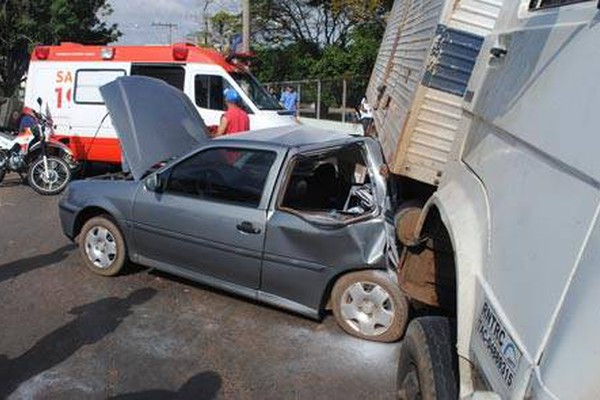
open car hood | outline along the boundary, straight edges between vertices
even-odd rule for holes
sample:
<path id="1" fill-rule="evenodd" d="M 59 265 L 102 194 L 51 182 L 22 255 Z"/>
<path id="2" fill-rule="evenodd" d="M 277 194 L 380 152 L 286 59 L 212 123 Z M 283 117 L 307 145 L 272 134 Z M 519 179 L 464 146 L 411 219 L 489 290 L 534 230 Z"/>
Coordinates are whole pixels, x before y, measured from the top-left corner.
<path id="1" fill-rule="evenodd" d="M 132 173 L 134 179 L 139 180 L 152 167 L 159 163 L 182 155 L 191 149 L 209 140 L 208 129 L 194 106 L 185 94 L 179 90 L 158 79 L 138 76 L 120 77 L 101 87 L 100 91 L 103 98 L 120 141 L 123 155 L 123 169 Z"/>

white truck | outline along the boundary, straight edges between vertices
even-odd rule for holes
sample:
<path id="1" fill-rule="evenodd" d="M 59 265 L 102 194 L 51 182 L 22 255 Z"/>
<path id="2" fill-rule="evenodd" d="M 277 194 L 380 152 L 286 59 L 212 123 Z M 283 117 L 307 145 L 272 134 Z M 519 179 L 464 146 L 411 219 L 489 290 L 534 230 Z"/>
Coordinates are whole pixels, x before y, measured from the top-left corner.
<path id="1" fill-rule="evenodd" d="M 399 267 L 399 284 L 421 316 L 410 321 L 401 347 L 398 374 L 399 398 L 531 398 L 600 399 L 600 326 L 598 309 L 600 304 L 600 167 L 598 127 L 600 123 L 600 81 L 593 78 L 600 62 L 600 13 L 597 2 L 572 0 L 396 0 L 366 96 L 374 109 L 374 124 L 398 190 L 397 233 L 403 249 Z"/>

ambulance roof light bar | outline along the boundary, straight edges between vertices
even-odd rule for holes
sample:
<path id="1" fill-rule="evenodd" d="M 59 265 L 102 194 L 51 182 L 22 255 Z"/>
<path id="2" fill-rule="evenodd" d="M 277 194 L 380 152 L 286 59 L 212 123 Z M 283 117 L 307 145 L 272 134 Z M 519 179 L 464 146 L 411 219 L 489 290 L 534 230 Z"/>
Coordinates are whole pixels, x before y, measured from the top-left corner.
<path id="1" fill-rule="evenodd" d="M 190 48 L 179 45 L 178 46 L 174 46 L 172 52 L 173 59 L 177 61 L 183 61 L 187 60 L 189 53 L 189 49 Z"/>
<path id="2" fill-rule="evenodd" d="M 35 57 L 40 60 L 44 60 L 48 59 L 50 51 L 49 47 L 41 46 L 39 46 L 35 48 Z"/>

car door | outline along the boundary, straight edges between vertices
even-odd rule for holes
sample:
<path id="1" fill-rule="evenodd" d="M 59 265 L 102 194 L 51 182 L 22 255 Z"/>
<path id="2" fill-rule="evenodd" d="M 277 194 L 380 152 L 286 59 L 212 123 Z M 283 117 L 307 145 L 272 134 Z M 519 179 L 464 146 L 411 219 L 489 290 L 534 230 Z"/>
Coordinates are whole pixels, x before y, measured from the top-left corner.
<path id="1" fill-rule="evenodd" d="M 386 264 L 388 237 L 384 214 L 387 200 L 384 178 L 378 172 L 382 162 L 378 157 L 381 151 L 375 142 L 365 141 L 314 152 L 295 154 L 287 164 L 269 214 L 260 296 L 275 296 L 292 301 L 309 314 L 313 314 L 321 308 L 324 293 L 332 278 L 345 271 L 368 268 L 383 268 Z M 361 197 L 370 201 L 369 206 L 361 202 Z"/>
<path id="2" fill-rule="evenodd" d="M 255 289 L 259 286 L 260 273 L 266 221 L 266 207 L 274 179 L 278 155 L 275 151 L 249 148 L 211 147 L 193 154 L 160 174 L 165 186 L 161 193 L 152 192 L 144 188 L 140 189 L 134 202 L 133 223 L 135 246 L 141 262 L 166 269 L 177 268 L 190 274 L 200 274 L 233 284 Z"/>

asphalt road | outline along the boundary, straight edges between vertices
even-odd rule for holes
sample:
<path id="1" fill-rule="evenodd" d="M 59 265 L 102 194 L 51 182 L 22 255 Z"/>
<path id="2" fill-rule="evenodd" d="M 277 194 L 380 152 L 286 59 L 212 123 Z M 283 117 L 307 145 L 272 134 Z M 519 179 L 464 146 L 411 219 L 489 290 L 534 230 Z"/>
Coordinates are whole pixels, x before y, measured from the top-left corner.
<path id="1" fill-rule="evenodd" d="M 321 323 L 151 270 L 136 267 L 130 273 L 114 278 L 104 278 L 88 272 L 80 261 L 77 248 L 63 236 L 59 226 L 57 206 L 58 198 L 39 196 L 9 175 L 0 188 L 0 399 L 169 399 L 392 399 L 398 345 L 373 343 L 353 338 L 342 332 L 331 315 Z"/>

